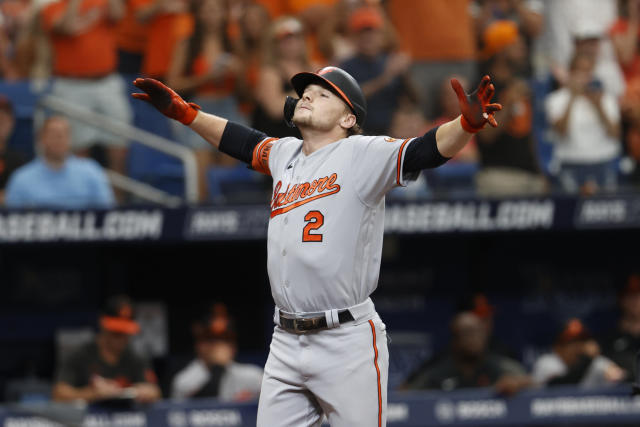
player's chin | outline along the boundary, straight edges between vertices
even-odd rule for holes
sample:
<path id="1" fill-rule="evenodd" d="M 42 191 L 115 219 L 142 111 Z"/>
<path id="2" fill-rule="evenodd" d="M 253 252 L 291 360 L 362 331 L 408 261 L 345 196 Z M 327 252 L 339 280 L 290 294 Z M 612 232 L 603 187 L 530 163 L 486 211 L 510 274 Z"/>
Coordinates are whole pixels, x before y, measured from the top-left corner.
<path id="1" fill-rule="evenodd" d="M 299 114 L 296 112 L 297 113 L 293 116 L 292 121 L 298 128 L 303 127 L 308 127 L 311 123 L 311 116 L 306 114 Z"/>

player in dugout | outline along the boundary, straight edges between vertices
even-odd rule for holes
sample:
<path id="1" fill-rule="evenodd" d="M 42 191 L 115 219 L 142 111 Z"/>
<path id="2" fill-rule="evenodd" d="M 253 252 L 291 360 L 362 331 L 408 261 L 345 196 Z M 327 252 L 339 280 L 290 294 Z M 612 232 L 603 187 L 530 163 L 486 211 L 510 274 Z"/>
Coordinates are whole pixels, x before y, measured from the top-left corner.
<path id="1" fill-rule="evenodd" d="M 234 319 L 229 315 L 226 305 L 219 303 L 214 303 L 207 314 L 192 325 L 192 332 L 194 337 L 196 358 L 175 375 L 172 381 L 171 397 L 179 399 L 195 397 L 214 397 L 224 401 L 246 401 L 256 399 L 259 393 L 263 374 L 262 369 L 251 364 L 239 363 L 235 360 L 237 348 L 237 337 Z"/>
<path id="2" fill-rule="evenodd" d="M 494 114 L 502 105 L 490 102 L 495 90 L 488 75 L 484 77 L 475 91 L 468 95 L 456 79 L 450 81 L 458 97 L 462 115 L 418 137 L 401 140 L 386 136 L 365 136 L 360 133 L 366 116 L 366 102 L 361 88 L 351 75 L 336 67 L 326 67 L 315 73 L 305 72 L 294 75 L 290 82 L 300 98 L 286 98 L 284 109 L 285 121 L 300 130 L 302 140 L 292 137 L 272 138 L 258 131 L 201 111 L 197 105 L 186 102 L 172 90 L 156 80 L 145 78 L 136 79 L 134 84 L 145 93 L 135 93 L 134 97 L 151 103 L 164 114 L 185 124 L 222 152 L 250 164 L 254 170 L 272 176 L 273 192 L 267 242 L 269 279 L 275 304 L 274 317 L 275 326 L 260 393 L 257 426 L 316 426 L 326 417 L 332 426 L 386 426 L 387 409 L 388 352 L 386 327 L 378 315 L 370 296 L 378 282 L 384 227 L 385 193 L 397 186 L 404 186 L 424 169 L 440 166 L 463 148 L 472 136 L 488 123 L 497 126 Z"/>
<path id="3" fill-rule="evenodd" d="M 150 403 L 159 399 L 161 395 L 155 374 L 150 368 L 145 360 L 135 353 L 129 346 L 130 337 L 139 332 L 139 325 L 133 318 L 133 305 L 127 296 L 117 295 L 108 299 L 99 320 L 100 331 L 95 339 L 79 348 L 61 361 L 52 393 L 53 401 L 82 401 L 89 403 L 111 402 L 128 400 L 143 403 Z"/>

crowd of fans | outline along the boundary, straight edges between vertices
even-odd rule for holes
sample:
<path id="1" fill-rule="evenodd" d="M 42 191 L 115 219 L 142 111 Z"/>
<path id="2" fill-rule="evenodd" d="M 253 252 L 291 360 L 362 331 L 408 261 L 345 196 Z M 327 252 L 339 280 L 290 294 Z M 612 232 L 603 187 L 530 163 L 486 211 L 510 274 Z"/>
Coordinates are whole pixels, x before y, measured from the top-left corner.
<path id="1" fill-rule="evenodd" d="M 448 81 L 457 76 L 470 91 L 483 74 L 492 75 L 503 110 L 496 115 L 500 127 L 482 132 L 465 149 L 443 167 L 426 173 L 406 195 L 454 195 L 458 193 L 486 196 L 539 195 L 559 191 L 585 195 L 631 189 L 638 185 L 640 153 L 640 96 L 639 1 L 631 0 L 378 0 L 4 0 L 0 5 L 0 79 L 5 83 L 25 80 L 52 79 L 51 93 L 74 104 L 131 124 L 135 115 L 129 96 L 131 78 L 142 75 L 162 80 L 186 98 L 201 105 L 204 110 L 253 127 L 277 138 L 298 133 L 283 123 L 284 97 L 294 93 L 288 79 L 297 72 L 315 70 L 325 65 L 340 65 L 360 82 L 368 102 L 368 118 L 363 132 L 409 138 L 459 114 Z M 170 123 L 171 139 L 192 149 L 197 158 L 200 202 L 224 200 L 223 180 L 248 180 L 259 186 L 236 161 L 216 151 L 187 127 Z M 128 173 L 128 141 L 71 119 L 71 151 L 75 157 L 94 157 L 114 172 Z M 2 187 L 12 184 L 6 175 L 19 163 L 2 133 L 0 152 Z M 6 100 L 2 101 L 2 114 L 12 111 Z M 115 203 L 128 201 L 117 190 Z M 30 204 L 49 204 L 47 200 L 30 200 Z"/>

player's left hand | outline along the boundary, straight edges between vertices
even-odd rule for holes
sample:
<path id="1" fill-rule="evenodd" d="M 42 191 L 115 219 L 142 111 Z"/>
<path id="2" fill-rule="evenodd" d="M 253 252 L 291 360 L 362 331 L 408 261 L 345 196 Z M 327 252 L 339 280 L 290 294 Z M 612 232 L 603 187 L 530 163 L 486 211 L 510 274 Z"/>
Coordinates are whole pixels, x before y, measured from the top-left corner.
<path id="1" fill-rule="evenodd" d="M 498 126 L 493 113 L 502 109 L 502 105 L 498 103 L 491 103 L 491 99 L 495 92 L 495 88 L 489 76 L 485 75 L 482 79 L 478 87 L 474 92 L 467 95 L 457 79 L 451 79 L 451 84 L 453 89 L 457 95 L 462 115 L 461 122 L 463 128 L 468 132 L 475 133 L 482 129 L 487 122 L 494 127 Z"/>

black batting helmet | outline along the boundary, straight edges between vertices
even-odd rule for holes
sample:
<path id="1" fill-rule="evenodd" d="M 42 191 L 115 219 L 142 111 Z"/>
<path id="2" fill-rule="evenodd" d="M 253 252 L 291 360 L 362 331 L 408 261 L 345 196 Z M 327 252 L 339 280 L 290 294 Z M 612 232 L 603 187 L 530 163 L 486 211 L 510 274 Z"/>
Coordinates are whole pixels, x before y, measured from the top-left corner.
<path id="1" fill-rule="evenodd" d="M 291 83 L 300 98 L 308 84 L 319 84 L 329 88 L 347 104 L 355 115 L 357 125 L 362 126 L 366 118 L 366 102 L 365 97 L 357 81 L 349 74 L 345 71 L 336 67 L 329 66 L 319 70 L 315 73 L 307 72 L 298 73 L 292 77 Z"/>

